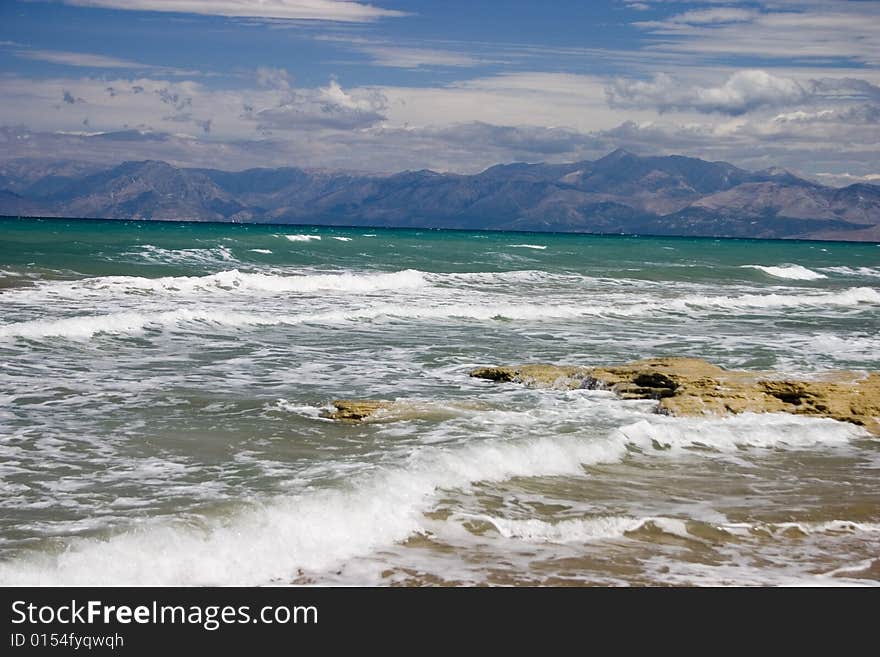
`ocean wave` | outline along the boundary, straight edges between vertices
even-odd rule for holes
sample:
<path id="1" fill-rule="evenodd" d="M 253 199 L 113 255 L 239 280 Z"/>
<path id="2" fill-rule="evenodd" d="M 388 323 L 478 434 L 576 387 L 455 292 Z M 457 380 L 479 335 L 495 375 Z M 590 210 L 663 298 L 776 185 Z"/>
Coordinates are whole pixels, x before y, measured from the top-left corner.
<path id="1" fill-rule="evenodd" d="M 108 538 L 74 538 L 62 553 L 33 554 L 0 564 L 0 585 L 164 585 L 257 584 L 290 582 L 298 569 L 324 573 L 347 560 L 428 530 L 431 521 L 423 515 L 435 507 L 438 491 L 467 490 L 476 482 L 501 482 L 517 477 L 554 476 L 583 477 L 585 465 L 619 462 L 630 454 L 629 446 L 643 447 L 654 455 L 668 454 L 668 446 L 652 444 L 659 440 L 704 448 L 706 444 L 732 449 L 740 445 L 796 448 L 817 442 L 825 446 L 860 436 L 858 427 L 812 418 L 745 414 L 728 418 L 666 418 L 659 416 L 626 426 L 603 437 L 590 434 L 547 435 L 516 439 L 496 438 L 434 446 L 412 452 L 399 464 L 348 478 L 344 488 L 308 490 L 298 494 L 278 497 L 221 519 L 203 519 L 199 524 L 154 520 Z M 564 520 L 556 523 L 528 519 L 512 520 L 490 516 L 471 516 L 488 522 L 504 537 L 543 542 L 588 541 L 656 530 L 698 540 L 686 521 L 679 518 L 614 516 Z M 796 525 L 803 530 L 824 533 L 876 531 L 874 524 L 837 522 Z M 743 526 L 721 524 L 719 528 L 734 534 Z M 692 452 L 697 457 L 713 454 L 704 449 Z M 771 533 L 787 529 L 781 525 L 771 529 Z M 504 424 L 512 419 L 498 413 Z"/>
<path id="2" fill-rule="evenodd" d="M 644 519 L 621 516 L 604 516 L 582 519 L 567 519 L 553 523 L 536 519 L 511 519 L 485 515 L 472 517 L 490 524 L 505 538 L 514 538 L 532 542 L 550 542 L 555 543 L 582 542 L 623 537 L 628 532 L 634 531 L 644 524 Z"/>
<path id="3" fill-rule="evenodd" d="M 827 278 L 825 275 L 796 264 L 789 264 L 778 266 L 748 265 L 741 266 L 745 268 L 757 269 L 772 277 L 779 278 L 797 280 L 815 280 Z"/>
<path id="4" fill-rule="evenodd" d="M 263 254 L 270 254 L 274 253 L 271 250 L 267 249 L 254 248 L 249 250 L 252 252 Z"/>
<path id="5" fill-rule="evenodd" d="M 786 535 L 844 534 L 873 533 L 880 532 L 880 524 L 876 523 L 839 520 L 820 522 L 783 522 L 777 523 L 755 522 L 748 523 L 708 522 L 693 519 L 658 516 L 635 517 L 614 515 L 567 519 L 551 522 L 534 518 L 516 519 L 485 515 L 458 515 L 455 519 L 478 520 L 491 524 L 502 537 L 540 543 L 576 543 L 629 537 L 637 539 L 642 530 L 649 533 L 659 532 L 691 541 L 706 541 L 706 529 L 713 534 L 712 539 L 717 540 L 722 536 L 746 538 L 759 536 L 781 538 Z"/>
<path id="6" fill-rule="evenodd" d="M 270 317 L 263 317 L 256 314 L 182 309 L 157 313 L 122 312 L 93 316 L 78 316 L 59 319 L 24 321 L 0 326 L 0 340 L 16 338 L 35 340 L 49 338 L 61 338 L 77 340 L 89 339 L 100 334 L 138 334 L 148 328 L 165 329 L 174 327 L 184 322 L 195 322 L 220 326 L 237 326 L 279 323 Z"/>
<path id="7" fill-rule="evenodd" d="M 333 236 L 332 239 L 339 241 L 346 242 L 352 241 L 352 238 L 346 237 L 337 236 Z"/>
<path id="8" fill-rule="evenodd" d="M 818 307 L 858 306 L 862 304 L 880 304 L 880 292 L 874 288 L 858 287 L 830 292 L 791 293 L 781 294 L 746 294 L 739 296 L 721 296 L 691 295 L 671 300 L 667 303 L 657 305 L 673 310 L 688 310 L 694 308 L 737 310 L 787 308 L 803 306 Z"/>
<path id="9" fill-rule="evenodd" d="M 853 334 L 853 333 L 837 335 L 830 333 L 825 332 L 805 335 L 790 335 L 787 339 L 792 346 L 799 346 L 805 353 L 812 352 L 837 359 L 848 360 L 866 363 L 880 356 L 880 335 Z"/>
<path id="10" fill-rule="evenodd" d="M 823 271 L 848 276 L 880 278 L 880 268 L 862 267 L 855 268 L 843 266 L 837 266 L 833 267 L 827 267 L 821 268 Z"/>
<path id="11" fill-rule="evenodd" d="M 123 312 L 98 315 L 86 315 L 59 319 L 35 320 L 0 325 L 0 340 L 14 338 L 37 339 L 56 337 L 75 339 L 86 339 L 98 334 L 130 334 L 140 332 L 147 328 L 170 329 L 188 323 L 212 324 L 218 327 L 238 327 L 313 324 L 333 324 L 382 318 L 449 320 L 454 319 L 490 320 L 511 319 L 540 319 L 548 316 L 548 310 L 540 306 L 478 306 L 456 305 L 443 306 L 386 304 L 356 309 L 284 315 L 218 311 L 207 309 L 180 309 L 155 313 Z M 557 318 L 579 317 L 583 314 L 580 307 L 557 307 L 550 316 Z"/>
<path id="12" fill-rule="evenodd" d="M 295 242 L 307 242 L 315 240 L 319 241 L 323 238 L 317 235 L 303 234 L 288 234 L 283 236 L 288 240 Z"/>
<path id="13" fill-rule="evenodd" d="M 514 248 L 524 248 L 536 250 L 546 250 L 548 246 L 542 245 L 527 244 L 511 244 L 507 246 Z"/>
<path id="14" fill-rule="evenodd" d="M 799 534 L 805 536 L 819 534 L 845 534 L 868 533 L 880 533 L 880 523 L 844 520 L 833 520 L 821 522 L 784 522 L 770 523 L 766 522 L 756 523 L 727 523 L 723 525 L 725 530 L 738 535 L 752 535 L 759 534 L 775 536 L 782 534 Z"/>
<path id="15" fill-rule="evenodd" d="M 226 263 L 239 262 L 228 247 L 222 246 L 211 248 L 167 249 L 149 244 L 138 246 L 140 251 L 122 253 L 121 256 L 135 256 L 149 263 L 160 264 L 193 265 L 210 265 L 220 263 Z"/>
<path id="16" fill-rule="evenodd" d="M 803 449 L 847 445 L 851 440 L 870 435 L 862 427 L 826 418 L 814 418 L 781 413 L 743 413 L 729 417 L 709 418 L 697 417 L 693 418 L 656 416 L 615 429 L 615 435 L 628 444 L 651 452 L 659 450 L 663 452 L 674 454 L 697 447 L 735 453 L 743 447 Z"/>
<path id="17" fill-rule="evenodd" d="M 25 289 L 20 293 L 34 300 L 40 298 L 60 297 L 78 299 L 88 295 L 125 294 L 188 294 L 208 292 L 223 292 L 302 293 L 323 292 L 366 293 L 387 290 L 417 289 L 426 286 L 427 282 L 423 273 L 415 270 L 381 273 L 298 274 L 290 275 L 240 272 L 237 268 L 203 276 L 186 276 L 151 278 L 127 276 L 110 276 L 82 279 L 75 281 L 58 281 L 44 282 L 36 288 Z"/>
<path id="18" fill-rule="evenodd" d="M 268 325 L 326 324 L 387 318 L 421 320 L 527 321 L 570 320 L 591 317 L 628 317 L 669 312 L 682 312 L 789 308 L 802 306 L 833 307 L 880 303 L 880 292 L 870 288 L 854 288 L 846 291 L 808 295 L 746 295 L 739 297 L 714 297 L 692 296 L 666 302 L 640 302 L 628 304 L 612 300 L 590 304 L 523 304 L 426 302 L 404 303 L 382 302 L 362 307 L 301 314 L 251 313 L 188 308 L 154 313 L 126 312 L 0 324 L 0 339 L 20 337 L 33 339 L 47 337 L 87 338 L 99 333 L 132 333 L 150 326 L 169 328 L 183 322 L 204 322 L 227 327 Z M 343 275 L 327 275 L 325 279 L 296 282 L 292 276 L 283 290 L 278 290 L 278 281 L 272 280 L 270 291 L 316 291 L 338 284 L 346 291 L 363 292 L 389 288 L 399 289 L 405 285 L 418 289 L 424 282 L 421 273 L 407 270 L 396 274 L 377 274 L 378 281 L 351 280 Z M 143 279 L 145 285 L 154 285 L 157 279 Z"/>
<path id="19" fill-rule="evenodd" d="M 609 441 L 546 437 L 518 441 L 489 441 L 448 449 L 439 448 L 414 454 L 405 466 L 353 479 L 346 489 L 326 490 L 279 498 L 221 521 L 203 523 L 200 527 L 157 521 L 107 539 L 74 539 L 63 553 L 35 555 L 0 564 L 0 582 L 4 585 L 102 585 L 176 584 L 181 585 L 290 583 L 299 568 L 322 571 L 346 559 L 404 539 L 422 529 L 424 512 L 432 507 L 435 490 L 465 487 L 476 481 L 499 481 L 518 476 L 582 474 L 582 465 L 616 461 L 626 453 L 622 446 Z"/>

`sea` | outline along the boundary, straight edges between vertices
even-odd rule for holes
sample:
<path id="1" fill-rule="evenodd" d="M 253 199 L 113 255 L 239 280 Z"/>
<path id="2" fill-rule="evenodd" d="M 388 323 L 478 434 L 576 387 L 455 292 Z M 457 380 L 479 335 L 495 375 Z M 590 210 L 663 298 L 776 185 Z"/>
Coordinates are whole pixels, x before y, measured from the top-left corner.
<path id="1" fill-rule="evenodd" d="M 833 369 L 880 370 L 880 244 L 472 231 L 0 218 L 0 585 L 653 585 L 878 585 L 880 579 L 880 440 L 852 423 L 785 414 L 685 417 L 660 416 L 651 400 L 620 400 L 608 391 L 536 389 L 469 378 L 476 366 L 529 363 L 608 365 L 654 356 L 694 356 L 722 366 L 809 378 Z M 363 423 L 342 423 L 323 417 L 335 398 L 394 400 L 392 408 Z"/>

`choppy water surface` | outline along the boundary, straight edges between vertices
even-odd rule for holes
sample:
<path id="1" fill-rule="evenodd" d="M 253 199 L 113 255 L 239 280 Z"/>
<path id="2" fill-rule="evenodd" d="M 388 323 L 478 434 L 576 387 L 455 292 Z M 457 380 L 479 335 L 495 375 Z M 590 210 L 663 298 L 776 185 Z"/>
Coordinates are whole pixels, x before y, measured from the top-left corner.
<path id="1" fill-rule="evenodd" d="M 772 369 L 805 377 L 833 368 L 880 369 L 880 245 L 537 234 L 46 220 L 0 220 L 0 582 L 7 584 L 250 584 L 304 582 L 366 584 L 877 584 L 880 579 L 880 443 L 853 425 L 788 415 L 745 415 L 727 418 L 671 418 L 653 414 L 653 401 L 622 401 L 605 392 L 532 390 L 468 379 L 467 371 L 477 365 L 528 362 L 606 364 L 659 355 L 696 356 L 733 368 Z M 404 401 L 398 415 L 362 425 L 338 425 L 319 416 L 330 400 L 343 396 Z"/>

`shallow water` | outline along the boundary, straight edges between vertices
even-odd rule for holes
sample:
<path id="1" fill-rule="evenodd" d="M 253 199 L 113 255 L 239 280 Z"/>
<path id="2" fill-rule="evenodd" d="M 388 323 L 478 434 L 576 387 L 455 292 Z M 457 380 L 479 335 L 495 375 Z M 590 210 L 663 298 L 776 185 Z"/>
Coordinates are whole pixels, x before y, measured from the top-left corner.
<path id="1" fill-rule="evenodd" d="M 833 368 L 880 369 L 880 245 L 574 235 L 51 220 L 0 220 L 0 582 L 7 584 L 251 584 L 299 582 L 354 584 L 874 584 L 880 582 L 880 443 L 853 425 L 815 418 L 749 414 L 728 418 L 671 418 L 655 415 L 652 401 L 621 401 L 604 392 L 533 390 L 469 379 L 467 371 L 477 365 L 529 362 L 606 364 L 659 355 L 696 356 L 733 368 L 770 369 L 807 377 Z M 360 425 L 335 424 L 319 416 L 332 398 L 380 398 L 404 401 L 397 413 Z"/>

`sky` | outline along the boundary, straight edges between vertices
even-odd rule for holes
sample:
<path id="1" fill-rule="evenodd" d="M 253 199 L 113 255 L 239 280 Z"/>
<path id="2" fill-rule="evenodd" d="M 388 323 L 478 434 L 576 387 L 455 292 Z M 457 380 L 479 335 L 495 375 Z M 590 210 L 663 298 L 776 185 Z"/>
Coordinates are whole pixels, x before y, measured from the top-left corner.
<path id="1" fill-rule="evenodd" d="M 0 161 L 16 158 L 66 159 L 105 164 L 156 158 L 178 165 L 237 170 L 259 166 L 379 172 L 419 169 L 473 173 L 500 162 L 567 162 L 598 158 L 619 147 L 640 154 L 679 154 L 729 162 L 752 170 L 779 166 L 831 185 L 880 180 L 880 1 L 840 0 L 679 1 L 675 0 L 504 0 L 0 0 Z"/>

